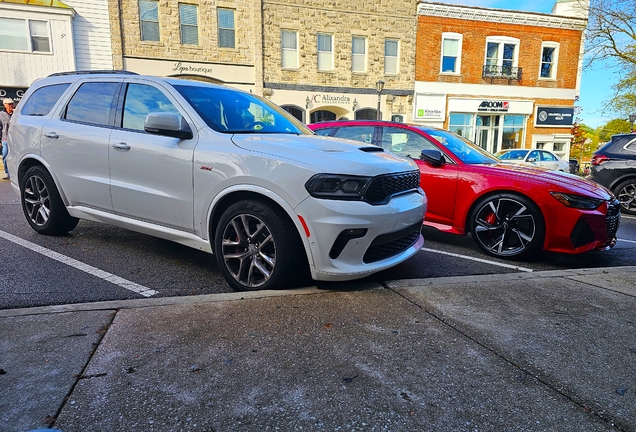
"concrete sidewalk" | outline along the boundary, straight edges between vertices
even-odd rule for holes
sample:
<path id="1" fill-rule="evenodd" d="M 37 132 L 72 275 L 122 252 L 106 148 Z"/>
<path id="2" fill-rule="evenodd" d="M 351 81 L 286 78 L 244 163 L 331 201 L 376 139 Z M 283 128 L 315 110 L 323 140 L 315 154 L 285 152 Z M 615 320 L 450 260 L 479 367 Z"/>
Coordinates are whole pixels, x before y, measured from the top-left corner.
<path id="1" fill-rule="evenodd" d="M 381 285 L 352 283 L 337 292 L 312 288 L 294 290 L 135 300 L 0 311 L 0 430 L 22 432 L 51 426 L 62 431 L 428 431 L 636 431 L 636 267 L 613 268 L 397 281 Z"/>

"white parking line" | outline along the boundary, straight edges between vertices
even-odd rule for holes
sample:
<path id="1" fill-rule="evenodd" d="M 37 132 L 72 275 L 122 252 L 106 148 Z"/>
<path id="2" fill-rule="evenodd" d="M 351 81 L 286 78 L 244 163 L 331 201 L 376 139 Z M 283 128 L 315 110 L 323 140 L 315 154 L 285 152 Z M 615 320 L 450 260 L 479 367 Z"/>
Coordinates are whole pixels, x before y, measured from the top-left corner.
<path id="1" fill-rule="evenodd" d="M 621 215 L 621 218 L 631 219 L 636 220 L 636 217 L 632 216 Z"/>
<path id="2" fill-rule="evenodd" d="M 0 230 L 0 236 L 10 241 L 33 251 L 87 273 L 131 291 L 139 294 L 145 297 L 151 297 L 159 292 L 148 288 L 86 264 L 76 260 L 20 238 Z"/>
<path id="3" fill-rule="evenodd" d="M 456 257 L 485 263 L 497 266 L 528 272 L 533 272 L 533 270 L 528 268 L 512 265 L 497 262 L 479 258 L 468 256 L 447 252 L 431 249 L 426 248 L 422 248 L 421 250 L 429 252 L 441 254 Z"/>
<path id="4" fill-rule="evenodd" d="M 621 239 L 617 239 L 618 241 L 623 242 L 632 243 L 636 243 L 636 241 L 630 240 Z"/>

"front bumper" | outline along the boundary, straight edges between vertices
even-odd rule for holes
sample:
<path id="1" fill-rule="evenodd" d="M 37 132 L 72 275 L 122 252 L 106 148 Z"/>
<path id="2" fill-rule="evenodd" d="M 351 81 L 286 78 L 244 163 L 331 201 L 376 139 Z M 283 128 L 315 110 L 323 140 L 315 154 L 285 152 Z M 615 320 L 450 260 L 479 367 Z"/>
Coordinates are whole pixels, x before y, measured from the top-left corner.
<path id="1" fill-rule="evenodd" d="M 343 201 L 309 198 L 302 202 L 295 210 L 305 220 L 309 233 L 305 240 L 308 242 L 310 267 L 313 279 L 325 281 L 342 281 L 360 278 L 394 266 L 409 258 L 419 251 L 425 242 L 420 232 L 427 205 L 427 198 L 423 193 L 412 192 L 393 197 L 388 204 L 374 206 L 364 202 L 352 201 Z M 350 230 L 363 230 L 365 235 L 349 238 L 342 235 Z"/>

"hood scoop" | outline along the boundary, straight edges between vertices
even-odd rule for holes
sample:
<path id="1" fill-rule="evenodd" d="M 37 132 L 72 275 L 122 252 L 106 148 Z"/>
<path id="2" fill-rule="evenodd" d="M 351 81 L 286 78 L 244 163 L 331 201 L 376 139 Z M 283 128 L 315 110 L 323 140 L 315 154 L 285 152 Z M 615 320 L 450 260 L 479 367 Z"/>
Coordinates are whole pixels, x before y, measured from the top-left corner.
<path id="1" fill-rule="evenodd" d="M 360 150 L 367 153 L 384 152 L 384 150 L 382 147 L 376 146 L 369 146 L 367 147 L 360 147 L 359 150 Z"/>

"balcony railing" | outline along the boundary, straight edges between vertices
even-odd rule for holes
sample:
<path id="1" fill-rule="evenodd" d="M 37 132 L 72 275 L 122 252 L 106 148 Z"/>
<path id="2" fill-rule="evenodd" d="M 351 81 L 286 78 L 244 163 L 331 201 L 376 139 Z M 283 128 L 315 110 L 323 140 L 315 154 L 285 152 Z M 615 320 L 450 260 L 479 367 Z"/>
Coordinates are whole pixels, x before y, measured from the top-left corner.
<path id="1" fill-rule="evenodd" d="M 518 67 L 491 65 L 484 65 L 483 68 L 482 77 L 485 79 L 491 79 L 491 81 L 497 79 L 504 79 L 509 81 L 509 83 L 512 81 L 520 81 L 522 78 L 522 68 Z"/>

